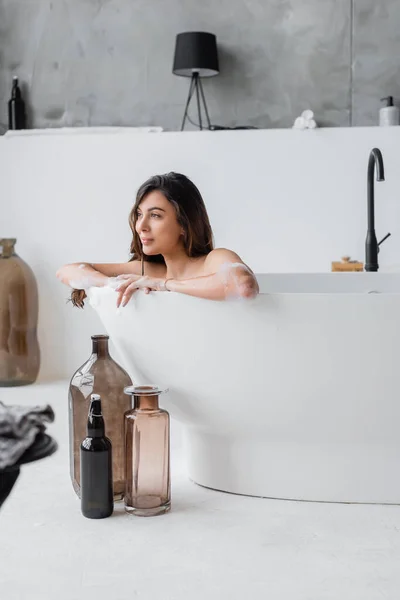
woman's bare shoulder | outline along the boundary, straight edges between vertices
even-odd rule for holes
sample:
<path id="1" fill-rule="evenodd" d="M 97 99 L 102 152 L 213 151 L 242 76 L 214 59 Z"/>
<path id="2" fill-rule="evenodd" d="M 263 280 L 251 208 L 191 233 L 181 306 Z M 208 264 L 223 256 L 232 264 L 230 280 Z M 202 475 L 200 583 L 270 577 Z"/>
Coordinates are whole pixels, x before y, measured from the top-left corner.
<path id="1" fill-rule="evenodd" d="M 220 268 L 224 264 L 228 263 L 239 264 L 243 264 L 250 272 L 251 270 L 242 260 L 238 254 L 233 251 L 226 248 L 216 248 L 209 253 L 206 258 L 204 265 L 204 269 L 210 272 L 214 272 Z"/>

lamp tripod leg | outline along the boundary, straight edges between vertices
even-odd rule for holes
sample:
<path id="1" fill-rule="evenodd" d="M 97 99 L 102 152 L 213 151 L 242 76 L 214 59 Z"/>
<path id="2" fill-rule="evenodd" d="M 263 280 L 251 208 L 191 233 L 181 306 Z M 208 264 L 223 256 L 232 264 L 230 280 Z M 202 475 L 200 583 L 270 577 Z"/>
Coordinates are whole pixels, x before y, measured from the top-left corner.
<path id="1" fill-rule="evenodd" d="M 201 82 L 201 78 L 199 78 L 198 83 L 200 90 L 203 103 L 207 121 L 209 130 L 211 127 L 211 125 L 209 116 L 208 112 L 205 98 L 203 90 L 203 87 Z"/>
<path id="2" fill-rule="evenodd" d="M 193 94 L 196 86 L 196 79 L 194 74 L 193 74 L 190 85 L 186 104 L 182 123 L 181 127 L 181 131 L 183 131 L 185 125 L 186 117 L 187 119 L 188 108 Z"/>
<path id="3" fill-rule="evenodd" d="M 196 91 L 196 97 L 197 103 L 198 117 L 199 127 L 201 131 L 203 129 L 202 124 L 201 108 L 200 103 L 199 84 L 200 79 L 197 73 L 196 81 L 195 85 Z"/>

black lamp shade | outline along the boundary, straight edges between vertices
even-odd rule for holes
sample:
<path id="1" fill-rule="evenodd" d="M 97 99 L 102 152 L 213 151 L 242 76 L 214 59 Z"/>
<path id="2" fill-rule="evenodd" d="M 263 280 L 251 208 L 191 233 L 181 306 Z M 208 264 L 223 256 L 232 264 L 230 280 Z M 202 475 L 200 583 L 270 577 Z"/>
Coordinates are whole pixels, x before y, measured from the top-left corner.
<path id="1" fill-rule="evenodd" d="M 186 32 L 177 34 L 173 68 L 173 74 L 181 76 L 192 77 L 193 73 L 198 73 L 200 77 L 211 77 L 217 75 L 219 71 L 218 55 L 216 37 L 214 34 L 203 32 Z"/>

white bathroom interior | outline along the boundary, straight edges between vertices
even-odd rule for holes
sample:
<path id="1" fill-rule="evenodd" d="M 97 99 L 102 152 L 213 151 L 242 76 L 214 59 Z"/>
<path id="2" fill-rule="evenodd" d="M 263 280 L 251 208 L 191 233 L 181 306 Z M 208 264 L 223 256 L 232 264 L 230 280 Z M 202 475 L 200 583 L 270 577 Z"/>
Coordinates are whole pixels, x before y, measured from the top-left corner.
<path id="1" fill-rule="evenodd" d="M 314 110 L 316 129 L 294 129 L 296 101 L 288 102 L 274 126 L 266 97 L 255 130 L 179 130 L 189 83 L 172 76 L 168 86 L 180 85 L 175 112 L 157 115 L 149 103 L 147 121 L 111 119 L 79 122 L 45 122 L 44 98 L 32 127 L 0 135 L 1 210 L 0 237 L 17 238 L 16 252 L 31 266 L 39 289 L 38 337 L 41 355 L 40 373 L 34 385 L 0 388 L 0 402 L 27 406 L 51 404 L 56 418 L 47 430 L 59 446 L 53 455 L 22 467 L 20 476 L 0 512 L 0 589 L 7 600 L 66 598 L 129 599 L 242 598 L 367 600 L 398 597 L 400 546 L 400 454 L 397 356 L 400 350 L 400 213 L 399 128 L 379 125 L 379 95 L 389 94 L 390 75 L 385 70 L 388 46 L 382 47 L 380 89 L 364 82 L 368 100 L 363 105 L 362 88 L 348 87 L 347 113 L 354 121 L 324 121 L 322 91 L 315 109 L 311 85 L 300 108 Z M 109 333 L 111 355 L 134 377 L 156 378 L 170 390 L 160 401 L 171 414 L 171 512 L 146 520 L 126 514 L 118 502 L 110 519 L 84 519 L 69 474 L 68 386 L 72 375 L 91 353 L 91 335 Z M 234 249 L 256 274 L 260 287 L 259 298 L 216 303 L 175 294 L 138 294 L 119 317 L 111 291 L 96 292 L 82 311 L 68 302 L 69 291 L 54 275 L 61 265 L 74 262 L 123 262 L 129 259 L 131 235 L 127 219 L 139 185 L 151 175 L 171 171 L 187 174 L 201 190 L 214 232 L 215 246 Z M 332 273 L 332 263 L 346 256 L 365 264 L 368 159 L 373 148 L 381 150 L 386 178 L 378 183 L 374 170 L 375 227 L 378 240 L 391 233 L 379 249 L 379 272 Z M 378 12 L 368 0 L 363 21 L 358 2 L 342 1 L 336 18 L 352 31 L 354 57 L 369 64 L 371 50 L 353 24 L 377 21 L 380 34 L 399 11 L 394 2 L 385 1 L 386 12 Z M 285 15 L 255 0 L 247 7 L 254 21 L 273 15 L 281 35 L 290 37 L 290 19 L 321 29 L 321 38 L 333 13 L 317 7 L 317 3 L 291 3 Z M 174 2 L 174 34 L 190 29 L 212 30 L 213 22 L 193 9 L 192 18 L 183 18 Z M 0 0 L 9 27 L 18 32 L 24 9 L 19 12 Z M 211 87 L 203 84 L 212 109 L 224 120 L 214 77 Z M 21 68 L 33 88 L 36 75 L 26 54 L 22 53 Z M 227 126 L 247 123 L 244 114 L 227 111 Z M 314 64 L 317 41 L 301 60 Z M 42 68 L 45 59 L 30 40 Z M 91 27 L 82 12 L 80 26 Z M 207 5 L 210 15 L 224 11 Z M 228 31 L 221 25 L 221 46 Z M 31 8 L 26 15 L 38 27 Z M 74 114 L 71 102 L 63 114 Z M 350 68 L 357 76 L 357 60 Z"/>

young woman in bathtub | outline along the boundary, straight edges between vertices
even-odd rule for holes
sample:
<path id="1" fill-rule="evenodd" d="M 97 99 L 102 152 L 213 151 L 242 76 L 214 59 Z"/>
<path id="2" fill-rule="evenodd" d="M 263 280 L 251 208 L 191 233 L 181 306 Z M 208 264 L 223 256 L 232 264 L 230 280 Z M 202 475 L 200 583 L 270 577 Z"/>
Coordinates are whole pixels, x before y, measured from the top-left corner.
<path id="1" fill-rule="evenodd" d="M 172 291 L 211 300 L 223 300 L 231 297 L 252 298 L 258 294 L 258 283 L 253 273 L 234 251 L 222 248 L 213 249 L 212 231 L 203 199 L 197 187 L 184 175 L 172 172 L 164 175 L 153 176 L 139 188 L 134 206 L 128 219 L 133 235 L 131 246 L 132 257 L 128 263 L 114 264 L 93 264 L 83 263 L 67 264 L 58 270 L 57 277 L 65 284 L 73 288 L 71 299 L 74 305 L 83 308 L 87 288 L 94 286 L 101 287 L 110 285 L 117 290 L 117 306 L 125 306 L 136 291 L 142 288 L 146 294 L 152 291 Z"/>

